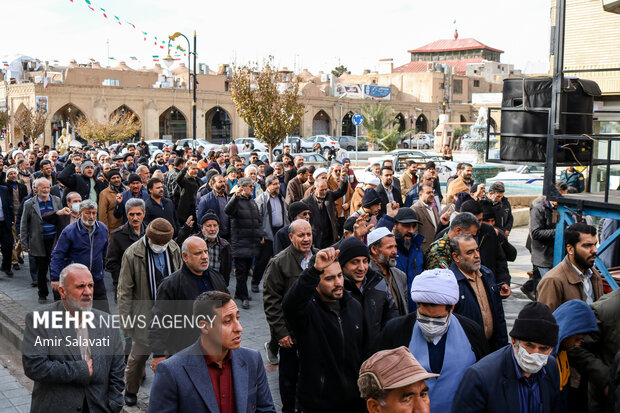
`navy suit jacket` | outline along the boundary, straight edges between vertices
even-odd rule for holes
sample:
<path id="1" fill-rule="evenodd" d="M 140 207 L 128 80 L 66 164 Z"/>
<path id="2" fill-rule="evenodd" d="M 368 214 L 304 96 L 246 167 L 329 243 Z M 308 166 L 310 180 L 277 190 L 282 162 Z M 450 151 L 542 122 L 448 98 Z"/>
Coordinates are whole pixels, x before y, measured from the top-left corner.
<path id="1" fill-rule="evenodd" d="M 14 216 L 13 209 L 12 195 L 13 194 L 9 195 L 9 189 L 5 186 L 0 186 L 0 200 L 2 204 L 2 211 L 4 216 L 4 220 L 3 222 L 6 230 L 12 235 L 12 225 Z"/>
<path id="2" fill-rule="evenodd" d="M 502 301 L 494 274 L 488 268 L 481 266 L 482 279 L 493 318 L 493 333 L 490 339 L 488 340 L 491 351 L 497 350 L 508 344 L 508 337 L 504 311 Z M 458 268 L 454 262 L 450 268 L 456 278 L 459 288 L 459 301 L 454 308 L 454 313 L 464 316 L 476 322 L 484 329 L 482 314 L 473 288 L 463 273 Z"/>
<path id="3" fill-rule="evenodd" d="M 218 407 L 207 365 L 205 361 L 199 340 L 197 342 L 170 358 L 158 364 L 151 391 L 148 412 L 159 413 L 171 413 L 202 412 L 219 413 Z M 236 413 L 268 412 L 272 413 L 276 412 L 270 391 L 262 359 L 258 351 L 242 348 L 231 351 L 231 357 L 235 404 Z"/>
<path id="4" fill-rule="evenodd" d="M 469 367 L 465 372 L 455 395 L 452 405 L 452 413 L 520 413 L 520 407 L 518 381 L 512 356 L 512 345 L 508 345 L 485 357 L 477 363 Z M 555 359 L 550 355 L 547 365 L 543 367 L 544 374 L 540 379 L 540 391 L 543 407 L 543 413 L 560 413 L 563 405 L 560 401 L 559 380 L 559 372 Z"/>

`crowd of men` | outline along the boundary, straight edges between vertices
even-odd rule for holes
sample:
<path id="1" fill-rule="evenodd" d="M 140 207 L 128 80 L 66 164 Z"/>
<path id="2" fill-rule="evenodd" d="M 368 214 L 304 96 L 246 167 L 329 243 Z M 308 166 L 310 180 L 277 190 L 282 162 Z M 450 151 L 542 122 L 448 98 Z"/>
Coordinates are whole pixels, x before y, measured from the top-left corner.
<path id="1" fill-rule="evenodd" d="M 531 208 L 532 279 L 522 289 L 533 301 L 521 310 L 511 330 L 507 330 L 503 300 L 512 295 L 508 262 L 516 260 L 516 248 L 508 241 L 514 221 L 502 182 L 489 186 L 472 181 L 472 165 L 461 163 L 443 195 L 434 163 L 408 163 L 406 172 L 397 180 L 389 160 L 372 168 L 373 175 L 359 182 L 347 158 L 323 168 L 305 167 L 303 157 L 291 154 L 288 147 L 272 162 L 261 162 L 255 152 L 241 159 L 235 144 L 207 153 L 177 144 L 150 153 L 145 142 L 117 146 L 113 152 L 90 147 L 74 148 L 61 156 L 48 147 L 12 151 L 6 156 L 0 181 L 2 269 L 10 278 L 28 253 L 30 273 L 41 304 L 46 304 L 51 294 L 54 300 L 45 311 L 65 310 L 69 315 L 91 309 L 101 318 L 111 312 L 104 278 L 110 274 L 121 321 L 138 314 L 149 321 L 177 315 L 215 319 L 193 330 L 168 328 L 149 322 L 145 329 L 122 321 L 121 331 L 76 329 L 77 337 L 111 336 L 114 355 L 104 355 L 88 344 L 59 355 L 37 345 L 37 336 L 68 333 L 43 331 L 27 318 L 23 349 L 24 370 L 35 382 L 32 411 L 46 411 L 52 402 L 64 403 L 70 411 L 117 412 L 125 405 L 135 405 L 148 362 L 155 373 L 148 411 L 276 412 L 259 352 L 241 347 L 242 321 L 238 307 L 265 312 L 272 339 L 264 345 L 268 362 L 277 365 L 282 412 L 517 412 L 526 413 L 615 411 L 620 357 L 620 292 L 604 293 L 602 277 L 593 266 L 597 250 L 597 228 L 583 221 L 566 228 L 566 258 L 553 268 L 554 204 L 541 197 Z M 262 302 L 251 304 L 252 294 L 262 293 Z"/>

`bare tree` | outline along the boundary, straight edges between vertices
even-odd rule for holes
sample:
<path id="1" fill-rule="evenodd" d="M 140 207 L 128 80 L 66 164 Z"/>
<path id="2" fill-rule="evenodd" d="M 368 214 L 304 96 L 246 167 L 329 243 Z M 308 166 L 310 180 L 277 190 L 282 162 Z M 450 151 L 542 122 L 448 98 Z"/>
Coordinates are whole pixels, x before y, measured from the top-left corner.
<path id="1" fill-rule="evenodd" d="M 99 142 L 120 141 L 128 139 L 136 135 L 142 126 L 134 113 L 128 113 L 122 114 L 118 113 L 111 116 L 109 120 L 103 123 L 83 117 L 78 118 L 76 126 L 77 133 L 85 139 Z"/>
<path id="2" fill-rule="evenodd" d="M 300 125 L 304 110 L 304 104 L 299 101 L 299 81 L 294 75 L 278 71 L 273 65 L 273 60 L 271 56 L 261 68 L 245 66 L 239 68 L 235 68 L 230 88 L 232 99 L 238 114 L 254 131 L 255 136 L 268 145 L 270 160 L 272 155 L 272 149 L 283 141 L 287 134 L 291 133 Z"/>

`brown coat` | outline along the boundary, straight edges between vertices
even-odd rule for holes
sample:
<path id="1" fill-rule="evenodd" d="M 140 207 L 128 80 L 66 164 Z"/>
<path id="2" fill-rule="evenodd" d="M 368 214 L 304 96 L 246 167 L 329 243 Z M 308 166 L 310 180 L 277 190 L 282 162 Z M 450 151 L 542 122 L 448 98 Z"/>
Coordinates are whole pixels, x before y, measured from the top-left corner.
<path id="1" fill-rule="evenodd" d="M 108 187 L 100 192 L 99 197 L 99 203 L 98 207 L 99 215 L 99 221 L 103 222 L 106 226 L 108 228 L 108 232 L 111 233 L 116 229 L 120 227 L 123 223 L 123 218 L 116 218 L 114 215 L 114 209 L 116 202 L 116 197 L 117 193 L 112 188 Z"/>
<path id="2" fill-rule="evenodd" d="M 364 193 L 364 189 L 363 191 L 362 186 L 357 186 L 353 192 L 350 203 L 350 209 L 351 213 L 352 213 L 358 210 L 362 207 L 362 200 Z"/>
<path id="3" fill-rule="evenodd" d="M 421 199 L 419 200 L 411 207 L 416 214 L 421 224 L 418 224 L 418 233 L 425 237 L 421 247 L 424 254 L 433 242 L 438 228 L 434 226 L 429 214 L 433 212 L 435 219 L 436 225 L 440 225 L 440 217 L 433 207 L 430 212 L 425 206 Z"/>
<path id="4" fill-rule="evenodd" d="M 349 184 L 347 191 L 345 195 L 346 199 L 346 203 L 349 204 L 349 208 L 343 211 L 343 205 L 344 201 L 342 197 L 334 201 L 334 203 L 336 210 L 336 217 L 339 218 L 342 213 L 345 219 L 349 217 L 350 213 L 356 211 L 350 209 L 350 204 L 351 198 L 354 192 Z M 328 190 L 335 191 L 340 187 L 340 183 L 330 174 L 327 180 Z"/>
<path id="5" fill-rule="evenodd" d="M 300 201 L 304 198 L 303 184 L 299 180 L 297 176 L 289 181 L 286 192 L 285 200 L 287 205 L 291 205 L 293 202 Z"/>
<path id="6" fill-rule="evenodd" d="M 549 271 L 542 279 L 538 285 L 537 289 L 538 293 L 538 301 L 548 305 L 552 311 L 567 301 L 575 299 L 586 301 L 586 298 L 581 279 L 569 260 L 568 254 L 563 261 Z M 592 275 L 590 280 L 592 285 L 595 301 L 599 299 L 603 294 L 603 288 L 601 274 L 594 268 L 592 268 Z"/>
<path id="7" fill-rule="evenodd" d="M 399 180 L 400 180 L 400 188 L 403 202 L 405 201 L 408 191 L 412 189 L 417 182 L 417 176 L 414 177 L 409 171 L 405 171 L 401 176 Z"/>

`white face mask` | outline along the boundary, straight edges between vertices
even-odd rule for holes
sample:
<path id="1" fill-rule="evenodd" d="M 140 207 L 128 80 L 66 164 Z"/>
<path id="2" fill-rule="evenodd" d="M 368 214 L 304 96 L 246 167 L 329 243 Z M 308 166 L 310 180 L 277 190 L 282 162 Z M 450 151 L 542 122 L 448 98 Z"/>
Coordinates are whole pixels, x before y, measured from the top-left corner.
<path id="1" fill-rule="evenodd" d="M 526 349 L 521 346 L 519 340 L 516 343 L 516 349 L 513 345 L 513 351 L 517 362 L 520 368 L 524 371 L 528 373 L 533 374 L 538 373 L 547 363 L 549 355 L 538 353 L 529 354 Z"/>
<path id="2" fill-rule="evenodd" d="M 152 251 L 156 254 L 158 254 L 162 253 L 167 249 L 168 243 L 162 246 L 160 245 L 153 244 L 149 242 L 150 247 Z"/>
<path id="3" fill-rule="evenodd" d="M 443 317 L 429 317 L 420 315 L 418 311 L 417 318 L 417 322 L 420 329 L 423 335 L 427 342 L 430 342 L 439 337 L 443 336 L 447 331 L 449 327 L 450 323 L 450 315 Z"/>
<path id="4" fill-rule="evenodd" d="M 78 202 L 71 204 L 71 208 L 72 212 L 77 213 L 79 213 L 80 207 L 80 203 Z"/>

